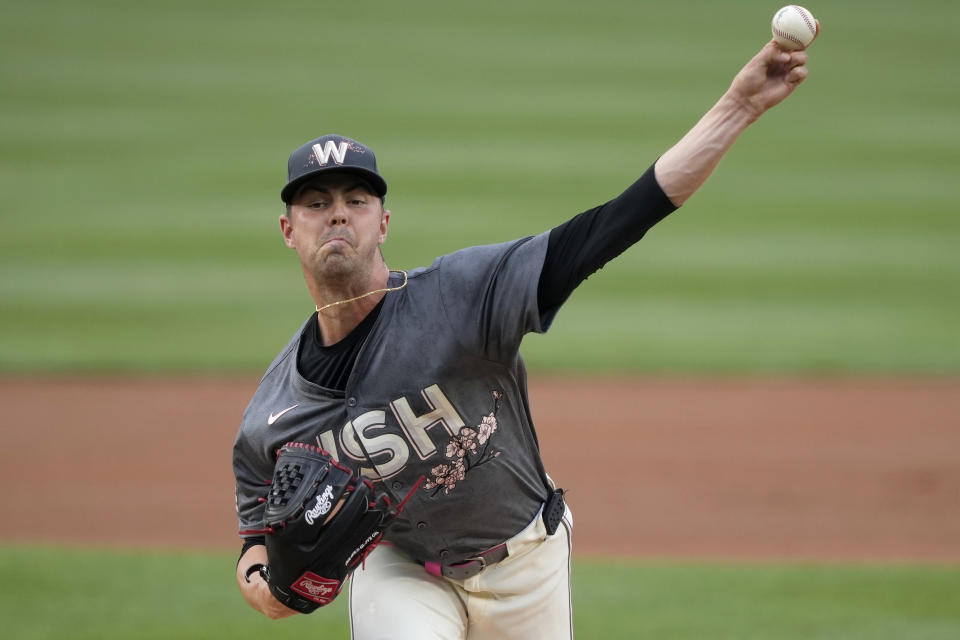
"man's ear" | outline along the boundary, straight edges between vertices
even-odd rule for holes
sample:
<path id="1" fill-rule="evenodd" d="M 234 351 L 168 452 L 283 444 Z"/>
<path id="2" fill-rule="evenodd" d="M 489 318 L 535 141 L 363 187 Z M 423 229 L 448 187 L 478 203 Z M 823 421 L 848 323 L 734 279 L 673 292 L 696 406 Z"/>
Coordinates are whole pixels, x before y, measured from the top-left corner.
<path id="1" fill-rule="evenodd" d="M 295 246 L 292 235 L 293 231 L 293 226 L 292 221 L 288 215 L 285 213 L 279 217 L 279 221 L 285 244 L 291 249 L 295 249 Z"/>
<path id="2" fill-rule="evenodd" d="M 385 241 L 387 236 L 389 224 L 391 213 L 389 210 L 384 209 L 382 213 L 380 225 L 380 231 L 379 244 L 383 244 Z"/>

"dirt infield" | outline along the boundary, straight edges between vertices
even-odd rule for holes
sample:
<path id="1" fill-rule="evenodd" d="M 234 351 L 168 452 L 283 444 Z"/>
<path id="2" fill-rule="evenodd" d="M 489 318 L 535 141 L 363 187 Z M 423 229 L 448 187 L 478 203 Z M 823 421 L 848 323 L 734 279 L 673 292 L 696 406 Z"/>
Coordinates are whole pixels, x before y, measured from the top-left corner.
<path id="1" fill-rule="evenodd" d="M 960 562 L 960 380 L 896 381 L 818 380 L 665 380 L 638 378 L 581 381 L 536 379 L 531 383 L 533 412 L 549 472 L 568 493 L 575 516 L 575 549 L 578 554 L 666 557 Z M 0 521 L 0 540 L 236 549 L 230 450 L 240 416 L 257 383 L 255 379 L 38 380 L 0 379 L 2 449 L 0 453 L 0 480 L 9 497 L 6 515 Z"/>

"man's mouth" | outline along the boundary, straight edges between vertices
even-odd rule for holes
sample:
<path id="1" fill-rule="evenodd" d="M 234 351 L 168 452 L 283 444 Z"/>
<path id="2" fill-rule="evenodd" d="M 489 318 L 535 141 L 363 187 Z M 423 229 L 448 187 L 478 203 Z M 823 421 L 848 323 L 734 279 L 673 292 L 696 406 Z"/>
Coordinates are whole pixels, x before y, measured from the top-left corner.
<path id="1" fill-rule="evenodd" d="M 337 236 L 326 239 L 322 244 L 325 245 L 340 242 L 348 245 L 352 245 L 349 240 L 344 237 L 340 236 Z"/>

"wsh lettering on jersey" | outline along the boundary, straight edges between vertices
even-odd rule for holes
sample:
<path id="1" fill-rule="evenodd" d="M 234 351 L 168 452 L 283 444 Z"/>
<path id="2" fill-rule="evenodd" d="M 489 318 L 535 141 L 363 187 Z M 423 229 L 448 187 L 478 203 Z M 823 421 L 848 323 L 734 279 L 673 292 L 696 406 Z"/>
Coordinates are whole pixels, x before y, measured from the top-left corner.
<path id="1" fill-rule="evenodd" d="M 436 456 L 438 464 L 431 469 L 423 488 L 435 494 L 443 490 L 448 495 L 459 481 L 464 480 L 469 471 L 498 457 L 501 452 L 491 444 L 498 428 L 497 415 L 502 399 L 501 391 L 492 391 L 492 410 L 474 426 L 469 426 L 436 383 L 422 390 L 421 395 L 429 410 L 417 415 L 406 398 L 401 397 L 389 403 L 400 432 L 387 426 L 387 412 L 380 410 L 369 411 L 340 427 L 339 438 L 333 430 L 325 431 L 317 437 L 319 445 L 329 452 L 341 451 L 354 460 L 365 461 L 364 449 L 376 465 L 376 469 L 360 468 L 360 474 L 374 477 L 388 478 L 400 472 L 409 462 L 413 453 L 422 461 Z"/>

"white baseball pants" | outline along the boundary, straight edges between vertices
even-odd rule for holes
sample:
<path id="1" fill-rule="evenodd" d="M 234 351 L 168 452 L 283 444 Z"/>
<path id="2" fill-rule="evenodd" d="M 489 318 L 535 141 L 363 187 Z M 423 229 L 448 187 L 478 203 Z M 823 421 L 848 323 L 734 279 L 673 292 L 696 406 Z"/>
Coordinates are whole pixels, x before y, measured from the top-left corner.
<path id="1" fill-rule="evenodd" d="M 525 529 L 508 541 L 509 556 L 465 581 L 430 575 L 423 566 L 392 546 L 380 545 L 365 559 L 365 567 L 352 574 L 350 589 L 350 619 L 352 638 L 358 640 L 524 640 L 573 638 L 570 581 L 572 515 L 568 506 L 563 520 L 554 535 L 548 537 L 540 512 Z"/>

